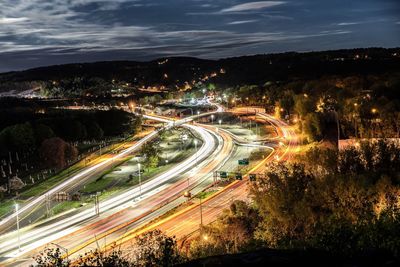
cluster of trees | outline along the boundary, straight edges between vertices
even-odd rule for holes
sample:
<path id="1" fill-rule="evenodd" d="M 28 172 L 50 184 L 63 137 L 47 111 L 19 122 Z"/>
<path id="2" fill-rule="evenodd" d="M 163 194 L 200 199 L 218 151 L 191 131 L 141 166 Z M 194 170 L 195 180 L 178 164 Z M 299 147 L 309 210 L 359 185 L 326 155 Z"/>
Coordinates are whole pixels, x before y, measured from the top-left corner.
<path id="1" fill-rule="evenodd" d="M 76 159 L 78 155 L 78 151 L 76 147 L 66 142 L 62 139 L 58 137 L 52 137 L 54 138 L 45 139 L 42 143 L 39 149 L 39 155 L 43 162 L 45 167 L 52 168 L 56 168 L 60 169 L 66 166 L 67 163 Z"/>
<path id="2" fill-rule="evenodd" d="M 82 256 L 75 266 L 170 266 L 179 264 L 189 259 L 195 259 L 209 256 L 251 251 L 264 247 L 282 249 L 315 249 L 326 252 L 327 255 L 352 256 L 364 251 L 383 251 L 395 257 L 399 257 L 400 237 L 400 200 L 400 148 L 392 143 L 380 141 L 372 143 L 362 143 L 359 147 L 341 151 L 325 149 L 313 149 L 292 163 L 275 163 L 250 186 L 251 202 L 235 201 L 218 218 L 214 223 L 202 227 L 200 235 L 189 243 L 188 252 L 179 251 L 175 238 L 167 236 L 158 230 L 151 231 L 134 239 L 128 253 L 117 251 L 107 254 L 97 251 Z M 37 266 L 71 266 L 70 262 L 62 258 L 60 250 L 48 250 L 36 257 Z"/>
<path id="3" fill-rule="evenodd" d="M 129 132 L 135 131 L 139 128 L 141 123 L 140 118 L 133 118 L 130 114 L 120 110 L 100 111 L 60 111 L 56 110 L 42 114 L 26 115 L 32 117 L 29 122 L 13 124 L 3 128 L 0 133 L 0 140 L 2 140 L 0 147 L 3 153 L 6 151 L 19 151 L 26 150 L 41 144 L 46 139 L 56 136 L 71 142 L 87 140 L 98 140 L 106 136 L 114 136 L 123 134 Z M 8 124 L 13 123 L 9 120 Z"/>
<path id="4" fill-rule="evenodd" d="M 160 159 L 161 149 L 159 145 L 159 141 L 155 141 L 151 142 L 148 142 L 144 144 L 141 150 L 141 155 L 146 159 L 144 163 L 146 168 L 155 168 L 158 166 Z"/>
<path id="5" fill-rule="evenodd" d="M 317 79 L 280 81 L 271 81 L 261 85 L 245 85 L 232 87 L 219 93 L 228 95 L 227 103 L 231 106 L 239 104 L 265 106 L 269 112 L 273 112 L 284 118 L 288 117 L 297 119 L 300 130 L 308 136 L 309 141 L 319 141 L 325 138 L 337 137 L 336 125 L 338 120 L 340 129 L 340 138 L 354 137 L 359 138 L 382 137 L 400 137 L 400 100 L 398 92 L 400 85 L 400 72 L 394 72 L 371 75 L 333 76 L 325 76 Z M 334 134 L 331 129 L 335 129 Z"/>
<path id="6" fill-rule="evenodd" d="M 153 230 L 134 238 L 129 247 L 129 253 L 124 253 L 120 250 L 116 248 L 109 253 L 97 250 L 81 255 L 76 261 L 72 262 L 68 259 L 63 257 L 63 252 L 58 248 L 48 248 L 34 258 L 36 262 L 35 266 L 45 267 L 50 266 L 64 267 L 75 266 L 93 266 L 116 267 L 145 267 L 149 266 L 160 267 L 166 267 L 176 265 L 184 261 L 183 255 L 179 252 L 175 238 L 167 236 L 158 230 Z"/>
<path id="7" fill-rule="evenodd" d="M 100 111 L 80 111 L 58 110 L 50 110 L 44 113 L 35 113 L 29 110 L 23 112 L 7 110 L 9 117 L 1 123 L 3 127 L 0 133 L 0 157 L 7 159 L 10 153 L 18 153 L 27 157 L 31 157 L 34 163 L 38 155 L 46 167 L 57 168 L 64 167 L 67 161 L 75 158 L 77 154 L 76 148 L 65 142 L 79 142 L 87 140 L 101 140 L 105 137 L 111 137 L 121 135 L 128 132 L 134 133 L 140 128 L 141 120 L 139 117 L 134 117 L 130 114 L 120 110 Z M 22 122 L 25 114 L 28 122 Z M 11 115 L 16 113 L 16 117 Z"/>
<path id="8" fill-rule="evenodd" d="M 294 163 L 278 163 L 270 166 L 263 176 L 258 178 L 255 184 L 251 185 L 251 204 L 236 200 L 226 212 L 214 223 L 202 229 L 202 234 L 197 241 L 191 244 L 190 252 L 193 257 L 241 252 L 261 246 L 283 249 L 319 249 L 342 255 L 352 255 L 367 250 L 383 250 L 399 257 L 400 237 L 400 199 L 400 150 L 398 146 L 380 141 L 376 143 L 363 143 L 360 147 L 338 152 L 334 150 L 312 150 Z M 207 235 L 207 241 L 202 237 Z"/>

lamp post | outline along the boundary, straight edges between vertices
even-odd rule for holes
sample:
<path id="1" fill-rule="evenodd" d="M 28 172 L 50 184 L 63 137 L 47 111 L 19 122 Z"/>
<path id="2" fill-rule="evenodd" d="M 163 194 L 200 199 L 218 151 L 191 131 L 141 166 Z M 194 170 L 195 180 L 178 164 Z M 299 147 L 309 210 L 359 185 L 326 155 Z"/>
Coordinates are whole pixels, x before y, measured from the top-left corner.
<path id="1" fill-rule="evenodd" d="M 197 139 L 194 140 L 194 141 L 196 153 L 196 157 L 195 164 L 197 168 L 198 154 L 197 143 L 198 143 Z"/>
<path id="2" fill-rule="evenodd" d="M 15 205 L 16 217 L 17 223 L 17 227 L 18 243 L 18 248 L 20 252 L 21 250 L 20 237 L 19 216 L 19 206 L 17 202 Z"/>
<path id="3" fill-rule="evenodd" d="M 213 113 L 211 116 L 212 124 L 213 124 L 214 117 Z"/>
<path id="4" fill-rule="evenodd" d="M 220 120 L 222 119 L 218 120 L 219 125 L 221 126 L 222 120 Z"/>
<path id="5" fill-rule="evenodd" d="M 141 165 L 142 164 L 138 163 L 138 169 L 139 183 L 139 190 L 140 194 L 139 192 L 139 196 L 140 198 L 142 193 L 141 190 Z"/>
<path id="6" fill-rule="evenodd" d="M 378 111 L 376 108 L 372 108 L 371 111 L 371 112 L 374 116 Z M 374 124 L 372 123 L 371 127 L 372 131 L 372 135 L 371 138 L 374 138 Z"/>
<path id="7" fill-rule="evenodd" d="M 202 201 L 200 196 L 199 200 L 200 198 L 200 222 L 201 226 L 203 226 L 203 222 L 202 209 Z"/>

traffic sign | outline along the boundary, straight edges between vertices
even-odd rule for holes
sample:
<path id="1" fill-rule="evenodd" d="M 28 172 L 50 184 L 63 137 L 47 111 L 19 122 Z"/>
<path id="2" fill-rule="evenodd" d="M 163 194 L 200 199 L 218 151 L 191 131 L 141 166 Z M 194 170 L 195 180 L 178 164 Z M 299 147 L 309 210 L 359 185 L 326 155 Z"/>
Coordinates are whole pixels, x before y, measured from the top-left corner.
<path id="1" fill-rule="evenodd" d="M 221 170 L 220 175 L 220 177 L 223 178 L 228 178 L 228 176 L 227 172 L 222 172 Z"/>
<path id="2" fill-rule="evenodd" d="M 238 160 L 238 164 L 241 165 L 249 165 L 249 159 L 248 158 L 244 158 L 246 159 Z"/>

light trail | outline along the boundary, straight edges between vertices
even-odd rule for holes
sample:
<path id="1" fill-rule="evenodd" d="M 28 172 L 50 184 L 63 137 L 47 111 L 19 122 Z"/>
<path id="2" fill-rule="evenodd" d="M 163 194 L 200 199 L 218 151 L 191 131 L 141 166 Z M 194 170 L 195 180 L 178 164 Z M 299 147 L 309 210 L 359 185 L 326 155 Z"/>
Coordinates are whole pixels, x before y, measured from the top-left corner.
<path id="1" fill-rule="evenodd" d="M 49 243 L 53 240 L 72 233 L 77 230 L 82 226 L 82 222 L 91 218 L 94 216 L 94 210 L 90 209 L 91 210 L 86 210 L 65 220 L 61 220 L 53 224 L 37 229 L 30 231 L 20 238 L 28 245 L 22 247 L 23 251 L 13 251 L 4 256 L 8 257 L 19 257 L 25 253 L 43 245 Z M 197 132 L 204 141 L 197 153 L 197 155 L 193 155 L 180 164 L 171 169 L 159 176 L 142 185 L 143 197 L 139 200 L 141 201 L 157 193 L 162 189 L 159 185 L 171 178 L 183 173 L 184 172 L 193 167 L 193 165 L 204 160 L 210 153 L 213 150 L 215 141 L 208 131 L 199 127 L 190 125 L 185 125 L 185 126 Z M 138 196 L 139 190 L 137 187 L 120 195 L 100 203 L 100 209 L 102 212 L 107 211 L 120 206 Z M 14 239 L 9 239 L 2 243 L 2 247 L 0 253 L 2 254 L 6 251 L 10 251 L 16 244 Z M 162 119 L 146 115 L 147 118 L 168 122 L 168 127 L 172 127 L 173 125 L 170 120 Z M 132 148 L 127 151 L 123 151 L 123 155 L 130 153 Z M 149 139 L 147 138 L 141 141 L 141 145 Z"/>
<path id="2" fill-rule="evenodd" d="M 198 209 L 200 204 L 196 203 L 164 219 L 140 229 L 133 229 L 120 237 L 117 244 L 123 246 L 129 246 L 131 239 L 141 234 L 154 229 L 159 229 L 171 235 L 175 236 L 179 239 L 189 235 L 198 230 L 200 213 Z M 247 199 L 247 181 L 235 181 L 226 187 L 204 200 L 203 199 L 202 218 L 204 224 L 214 221 L 216 218 L 229 203 L 233 199 Z M 289 159 L 295 150 L 293 148 L 297 146 L 297 138 L 295 132 L 285 123 L 265 113 L 259 114 L 268 121 L 276 130 L 279 136 L 289 141 L 287 147 L 279 147 L 275 149 L 263 160 L 247 173 L 252 173 L 262 171 L 266 169 L 265 163 L 276 160 L 274 156 L 278 156 L 280 160 Z"/>

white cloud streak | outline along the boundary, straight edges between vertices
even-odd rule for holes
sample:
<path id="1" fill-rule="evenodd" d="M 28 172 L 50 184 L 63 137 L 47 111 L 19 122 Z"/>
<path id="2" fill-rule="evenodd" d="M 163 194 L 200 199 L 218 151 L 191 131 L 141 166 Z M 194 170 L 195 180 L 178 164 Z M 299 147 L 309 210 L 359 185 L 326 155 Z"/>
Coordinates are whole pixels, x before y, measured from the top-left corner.
<path id="1" fill-rule="evenodd" d="M 287 3 L 283 1 L 258 1 L 256 2 L 252 2 L 236 5 L 221 10 L 221 13 L 240 12 L 245 11 L 257 10 L 261 9 L 268 8 L 281 5 Z"/>
<path id="2" fill-rule="evenodd" d="M 233 21 L 226 24 L 231 25 L 235 25 L 246 24 L 256 22 L 259 20 L 242 20 L 240 21 Z"/>
<path id="3" fill-rule="evenodd" d="M 0 17 L 0 24 L 11 24 L 16 23 L 23 22 L 28 20 L 28 18 L 24 17 L 14 18 Z"/>

